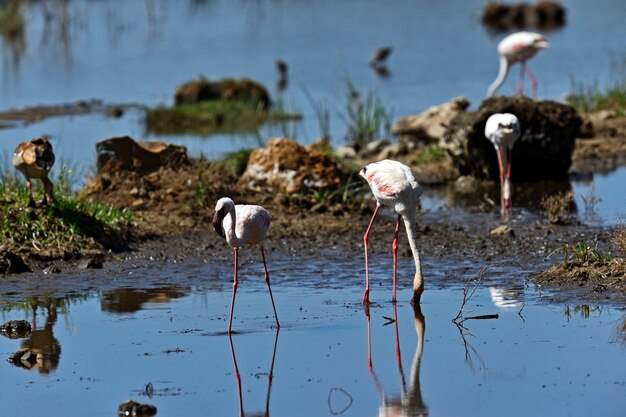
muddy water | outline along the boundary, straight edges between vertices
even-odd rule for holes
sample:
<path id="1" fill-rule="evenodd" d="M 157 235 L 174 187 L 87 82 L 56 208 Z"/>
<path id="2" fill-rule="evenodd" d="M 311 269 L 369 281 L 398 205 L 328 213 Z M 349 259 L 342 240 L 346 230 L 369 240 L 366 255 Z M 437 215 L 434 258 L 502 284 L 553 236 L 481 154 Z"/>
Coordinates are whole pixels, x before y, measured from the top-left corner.
<path id="1" fill-rule="evenodd" d="M 3 415 L 114 415 L 117 405 L 128 398 L 155 405 L 162 416 L 240 415 L 240 405 L 248 416 L 255 412 L 278 416 L 383 415 L 397 409 L 399 415 L 587 415 L 620 416 L 626 406 L 626 384 L 624 312 L 610 306 L 550 304 L 549 295 L 519 280 L 520 272 L 504 265 L 490 271 L 465 306 L 465 317 L 498 313 L 499 319 L 467 320 L 457 327 L 452 321 L 461 305 L 463 281 L 478 274 L 480 267 L 468 261 L 458 264 L 427 263 L 429 278 L 420 316 L 409 305 L 410 289 L 402 284 L 396 312 L 390 302 L 390 274 L 387 256 L 372 260 L 372 302 L 369 324 L 360 302 L 363 282 L 361 259 L 329 257 L 327 261 L 277 259 L 279 254 L 272 252 L 270 270 L 282 329 L 277 333 L 260 266 L 245 255 L 237 299 L 232 340 L 226 334 L 230 293 L 230 266 L 193 261 L 137 268 L 115 265 L 104 271 L 51 276 L 15 278 L 1 283 L 2 319 L 27 319 L 37 326 L 35 335 L 18 341 L 0 337 L 0 356 L 5 358 L 22 346 L 39 347 L 47 354 L 45 363 L 28 370 L 5 362 L 0 377 L 3 399 Z M 410 260 L 401 259 L 400 270 L 410 269 Z M 234 358 L 240 376 L 241 392 L 238 388 Z"/>

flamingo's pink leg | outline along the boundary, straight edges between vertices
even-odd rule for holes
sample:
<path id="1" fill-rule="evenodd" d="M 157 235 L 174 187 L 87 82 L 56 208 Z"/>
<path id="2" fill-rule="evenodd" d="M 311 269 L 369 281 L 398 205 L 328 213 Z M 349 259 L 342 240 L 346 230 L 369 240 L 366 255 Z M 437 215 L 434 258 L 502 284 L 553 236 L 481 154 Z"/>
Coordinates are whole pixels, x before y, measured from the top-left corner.
<path id="1" fill-rule="evenodd" d="M 368 244 L 369 234 L 373 223 L 378 213 L 380 207 L 381 206 L 377 204 L 376 208 L 366 231 L 363 239 L 364 243 L 365 255 L 365 261 L 366 283 L 365 290 L 362 302 L 364 304 L 369 303 L 369 282 L 368 259 Z"/>
<path id="2" fill-rule="evenodd" d="M 536 98 L 537 87 L 538 83 L 535 77 L 528 66 L 524 61 L 522 67 L 527 74 L 531 83 L 532 93 L 532 98 Z"/>
<path id="3" fill-rule="evenodd" d="M 503 213 L 504 209 L 504 204 L 503 189 L 504 175 L 500 152 L 501 152 L 500 148 L 499 147 L 496 151 L 498 160 L 500 176 L 500 182 L 501 190 L 500 194 L 501 200 L 501 210 Z"/>
<path id="4" fill-rule="evenodd" d="M 265 256 L 264 252 L 264 248 L 265 247 L 261 246 L 261 251 L 265 274 L 265 280 L 267 284 L 268 288 L 275 317 L 277 329 L 281 328 L 280 327 L 279 321 L 278 319 L 274 301 L 271 288 L 270 283 L 269 275 L 267 269 Z"/>
<path id="5" fill-rule="evenodd" d="M 518 96 L 523 94 L 524 82 L 524 76 L 526 64 L 525 61 L 521 61 L 520 64 L 520 75 L 517 92 Z"/>
<path id="6" fill-rule="evenodd" d="M 396 282 L 397 260 L 397 243 L 400 225 L 401 220 L 401 216 L 398 215 L 392 247 L 393 257 L 393 280 L 392 299 L 392 303 L 396 304 Z"/>
<path id="7" fill-rule="evenodd" d="M 233 289 L 231 303 L 230 316 L 229 321 L 228 334 L 232 334 L 232 323 L 234 307 L 237 287 L 238 285 L 238 248 L 234 248 L 234 272 Z"/>

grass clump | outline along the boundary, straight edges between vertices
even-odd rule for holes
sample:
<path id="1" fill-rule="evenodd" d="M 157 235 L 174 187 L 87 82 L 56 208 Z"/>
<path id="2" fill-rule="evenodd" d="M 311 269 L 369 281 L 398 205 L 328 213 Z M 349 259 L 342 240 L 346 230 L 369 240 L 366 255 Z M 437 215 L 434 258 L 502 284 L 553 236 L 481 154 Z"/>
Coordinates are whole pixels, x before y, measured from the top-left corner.
<path id="1" fill-rule="evenodd" d="M 229 153 L 220 161 L 220 164 L 234 175 L 236 176 L 240 176 L 244 173 L 248 163 L 252 149 L 242 149 L 237 151 Z"/>
<path id="2" fill-rule="evenodd" d="M 444 160 L 446 157 L 446 152 L 439 146 L 434 144 L 423 148 L 418 151 L 416 157 L 416 161 L 417 165 L 437 162 Z"/>
<path id="3" fill-rule="evenodd" d="M 65 192 L 67 188 L 63 178 L 57 181 L 58 185 L 55 190 L 54 200 L 48 207 L 27 208 L 28 194 L 24 183 L 15 178 L 5 177 L 0 186 L 0 235 L 3 241 L 2 250 L 23 254 L 42 259 L 78 257 L 81 253 L 95 250 L 123 248 L 125 238 L 131 218 L 129 213 L 101 203 L 86 201 Z M 35 195 L 42 194 L 37 185 L 34 189 Z"/>
<path id="4" fill-rule="evenodd" d="M 358 148 L 363 146 L 375 139 L 389 136 L 391 127 L 391 121 L 392 117 L 379 96 L 375 91 L 370 91 L 364 96 L 358 91 L 352 83 L 347 80 L 346 105 L 344 118 L 347 125 L 346 139 L 347 143 Z"/>
<path id="5" fill-rule="evenodd" d="M 566 100 L 568 104 L 580 111 L 587 112 L 602 110 L 613 110 L 620 116 L 626 115 L 626 80 L 623 80 L 606 89 L 605 91 L 601 91 L 596 81 L 591 85 L 571 80 L 573 93 L 568 96 Z"/>
<path id="6" fill-rule="evenodd" d="M 619 224 L 611 233 L 611 242 L 615 248 L 619 251 L 622 257 L 626 257 L 626 226 L 623 224 Z"/>
<path id="7" fill-rule="evenodd" d="M 609 255 L 596 247 L 592 247 L 588 244 L 583 242 L 575 245 L 565 244 L 564 249 L 564 264 L 567 265 L 572 262 L 577 265 L 598 262 L 604 262 L 610 260 Z"/>
<path id="8" fill-rule="evenodd" d="M 569 190 L 568 192 L 558 193 L 554 195 L 545 196 L 541 199 L 540 204 L 545 211 L 547 215 L 548 222 L 552 224 L 560 224 L 562 225 L 571 223 L 570 209 L 573 204 L 573 193 Z"/>

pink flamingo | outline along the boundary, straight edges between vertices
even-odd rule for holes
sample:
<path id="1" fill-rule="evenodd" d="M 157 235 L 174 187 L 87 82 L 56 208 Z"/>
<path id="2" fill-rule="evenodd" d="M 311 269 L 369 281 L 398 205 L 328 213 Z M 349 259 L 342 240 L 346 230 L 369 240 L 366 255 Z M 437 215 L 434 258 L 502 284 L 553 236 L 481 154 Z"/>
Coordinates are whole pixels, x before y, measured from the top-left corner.
<path id="1" fill-rule="evenodd" d="M 530 32 L 522 31 L 510 35 L 504 38 L 497 46 L 498 53 L 500 57 L 500 65 L 499 72 L 496 78 L 487 90 L 487 98 L 492 97 L 496 90 L 502 85 L 508 73 L 509 67 L 515 63 L 520 62 L 521 67 L 520 78 L 518 86 L 518 94 L 522 94 L 523 86 L 524 72 L 528 74 L 531 84 L 533 97 L 536 96 L 537 81 L 526 63 L 526 61 L 534 56 L 539 50 L 547 48 L 549 45 L 545 38 L 539 34 Z"/>
<path id="2" fill-rule="evenodd" d="M 233 313 L 238 282 L 238 249 L 244 245 L 261 245 L 261 251 L 265 274 L 265 280 L 267 284 L 272 305 L 274 312 L 277 328 L 280 328 L 270 284 L 269 275 L 267 269 L 263 243 L 270 225 L 271 215 L 267 210 L 260 206 L 256 205 L 235 205 L 232 199 L 226 197 L 218 200 L 215 209 L 215 214 L 213 218 L 212 223 L 216 231 L 221 237 L 225 238 L 227 242 L 234 250 L 234 279 L 229 322 L 228 333 L 232 333 L 232 325 Z"/>
<path id="3" fill-rule="evenodd" d="M 487 120 L 485 127 L 485 135 L 493 144 L 497 154 L 500 174 L 501 194 L 501 210 L 503 214 L 507 208 L 511 208 L 511 202 L 512 188 L 510 180 L 511 172 L 512 150 L 515 142 L 520 136 L 521 131 L 519 121 L 517 117 L 510 113 L 497 113 L 490 116 Z"/>
<path id="4" fill-rule="evenodd" d="M 369 303 L 368 241 L 370 230 L 379 210 L 382 205 L 391 208 L 398 214 L 392 248 L 393 252 L 393 283 L 392 302 L 396 303 L 396 277 L 397 255 L 397 242 L 401 218 L 404 222 L 406 231 L 412 253 L 414 258 L 416 270 L 413 285 L 413 296 L 411 302 L 418 305 L 424 288 L 419 254 L 416 244 L 416 225 L 415 221 L 416 211 L 422 192 L 422 188 L 416 180 L 409 167 L 397 161 L 391 160 L 384 160 L 369 164 L 360 171 L 360 176 L 366 179 L 377 201 L 376 208 L 364 236 L 366 281 L 365 291 L 362 302 Z"/>

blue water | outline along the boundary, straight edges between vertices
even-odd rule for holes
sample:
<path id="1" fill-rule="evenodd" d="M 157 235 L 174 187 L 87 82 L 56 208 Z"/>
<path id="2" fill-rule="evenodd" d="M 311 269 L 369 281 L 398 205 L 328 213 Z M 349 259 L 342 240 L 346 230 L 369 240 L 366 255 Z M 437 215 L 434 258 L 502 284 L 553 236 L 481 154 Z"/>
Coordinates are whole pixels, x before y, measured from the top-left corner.
<path id="1" fill-rule="evenodd" d="M 441 274 L 452 273 L 462 265 L 426 263 L 427 285 L 422 304 L 423 318 L 415 319 L 405 278 L 398 293 L 397 328 L 385 318 L 394 316 L 387 259 L 372 260 L 371 352 L 373 369 L 368 368 L 368 334 L 366 315 L 360 303 L 363 283 L 360 257 L 337 259 L 330 263 L 301 258 L 295 270 L 291 260 L 280 260 L 274 252 L 269 258 L 274 294 L 282 326 L 277 336 L 260 264 L 244 257 L 236 306 L 232 343 L 241 379 L 243 408 L 246 413 L 265 411 L 272 356 L 274 363 L 269 405 L 270 415 L 327 416 L 345 409 L 344 416 L 376 415 L 382 406 L 402 408 L 403 415 L 419 415 L 419 409 L 433 415 L 521 415 L 621 416 L 626 406 L 626 337 L 620 327 L 625 313 L 609 305 L 585 307 L 551 304 L 544 299 L 549 296 L 519 281 L 517 271 L 503 267 L 489 274 L 505 286 L 489 281 L 481 285 L 466 305 L 464 316 L 499 314 L 498 320 L 466 320 L 460 328 L 452 322 L 462 302 L 462 283 L 481 269 L 469 262 L 471 275 L 458 274 L 459 284 L 437 285 Z M 27 370 L 5 363 L 0 374 L 0 388 L 5 399 L 3 414 L 19 416 L 45 415 L 50 416 L 73 415 L 80 409 L 94 416 L 113 415 L 118 404 L 130 398 L 157 406 L 159 415 L 239 415 L 239 398 L 229 338 L 225 334 L 231 293 L 229 265 L 189 262 L 139 267 L 130 274 L 112 268 L 101 274 L 71 273 L 61 277 L 30 280 L 26 276 L 0 286 L 3 297 L 2 319 L 34 319 L 29 304 L 38 299 L 37 326 L 61 345 L 56 365 L 45 369 Z M 0 356 L 7 357 L 25 341 L 0 338 Z M 54 281 L 73 279 L 77 286 L 73 294 L 64 294 Z M 56 304 L 57 317 L 45 327 L 47 308 Z M 396 362 L 396 332 L 398 339 L 402 369 Z M 399 270 L 410 269 L 411 261 L 402 258 Z M 151 383 L 153 397 L 145 396 L 145 386 Z"/>

